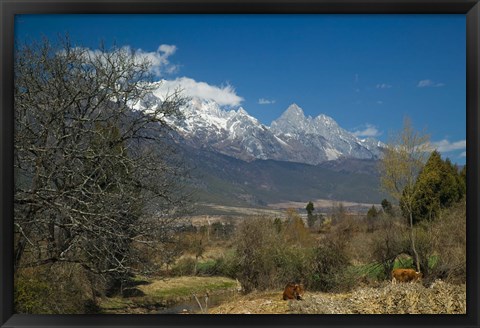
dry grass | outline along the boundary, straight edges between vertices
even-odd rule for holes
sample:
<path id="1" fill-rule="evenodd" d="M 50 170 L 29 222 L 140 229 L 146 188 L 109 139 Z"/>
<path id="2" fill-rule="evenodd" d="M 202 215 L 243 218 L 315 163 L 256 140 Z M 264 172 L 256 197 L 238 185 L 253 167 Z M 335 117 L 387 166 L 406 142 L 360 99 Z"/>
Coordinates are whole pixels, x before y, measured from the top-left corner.
<path id="1" fill-rule="evenodd" d="M 289 308 L 288 303 L 291 301 L 284 301 L 282 298 L 282 292 L 254 292 L 243 296 L 239 296 L 234 300 L 223 304 L 210 310 L 208 314 L 285 314 L 289 312 Z"/>
<path id="2" fill-rule="evenodd" d="M 290 304 L 292 313 L 319 313 L 324 314 L 328 313 L 341 314 L 466 314 L 466 285 L 453 285 L 441 281 L 437 281 L 427 288 L 418 283 L 414 284 L 409 283 L 393 285 L 389 283 L 384 283 L 380 288 L 361 288 L 352 293 L 335 295 L 325 294 L 312 294 L 301 303 L 299 302 Z"/>
<path id="3" fill-rule="evenodd" d="M 293 300 L 283 301 L 281 292 L 265 292 L 259 293 L 255 292 L 238 298 L 232 301 L 211 309 L 208 313 L 215 314 L 340 314 L 466 314 L 466 286 L 449 284 L 441 281 L 437 281 L 427 288 L 420 284 L 397 284 L 385 283 L 378 288 L 362 288 L 350 293 L 313 293 L 307 292 L 304 296 L 304 300 L 300 301 Z"/>

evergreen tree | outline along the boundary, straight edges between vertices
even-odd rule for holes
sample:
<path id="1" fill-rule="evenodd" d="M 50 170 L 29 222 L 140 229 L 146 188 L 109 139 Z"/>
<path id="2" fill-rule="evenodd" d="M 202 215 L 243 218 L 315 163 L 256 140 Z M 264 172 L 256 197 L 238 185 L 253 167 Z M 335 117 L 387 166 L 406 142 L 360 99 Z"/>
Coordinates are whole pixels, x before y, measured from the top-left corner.
<path id="1" fill-rule="evenodd" d="M 368 210 L 367 215 L 367 219 L 372 219 L 377 217 L 379 213 L 379 210 L 378 212 L 374 205 L 372 205 L 372 207 Z"/>
<path id="2" fill-rule="evenodd" d="M 392 205 L 387 199 L 383 199 L 381 203 L 382 208 L 384 212 L 385 213 L 391 216 L 394 216 L 393 206 Z"/>
<path id="3" fill-rule="evenodd" d="M 312 214 L 314 210 L 314 205 L 310 200 L 309 202 L 306 207 L 306 208 L 308 215 L 312 215 Z"/>
<path id="4" fill-rule="evenodd" d="M 460 200 L 464 194 L 464 188 L 458 167 L 454 164 L 447 158 L 444 162 L 444 168 L 446 175 L 447 173 L 448 184 L 446 183 L 442 186 L 445 188 L 449 187 L 450 189 L 442 190 L 441 195 L 441 201 L 442 207 L 449 207 Z"/>
<path id="5" fill-rule="evenodd" d="M 316 220 L 316 216 L 313 213 L 314 209 L 314 205 L 310 200 L 306 207 L 307 215 L 307 221 L 309 228 L 312 228 L 314 225 Z"/>
<path id="6" fill-rule="evenodd" d="M 460 200 L 464 193 L 464 189 L 461 177 L 456 166 L 447 159 L 443 161 L 439 152 L 435 150 L 430 156 L 426 164 L 418 176 L 415 185 L 413 186 L 415 197 L 413 212 L 414 224 L 424 220 L 433 220 L 438 217 L 441 209 L 449 207 Z"/>

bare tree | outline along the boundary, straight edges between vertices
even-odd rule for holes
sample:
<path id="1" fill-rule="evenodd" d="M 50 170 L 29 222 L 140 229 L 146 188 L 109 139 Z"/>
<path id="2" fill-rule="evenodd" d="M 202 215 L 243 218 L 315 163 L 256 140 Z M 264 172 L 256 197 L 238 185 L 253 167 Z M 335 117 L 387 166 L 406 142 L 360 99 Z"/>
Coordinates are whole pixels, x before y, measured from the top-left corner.
<path id="1" fill-rule="evenodd" d="M 415 257 L 417 271 L 420 271 L 420 267 L 419 256 L 416 249 L 413 225 L 413 209 L 416 197 L 414 185 L 418 174 L 425 163 L 430 149 L 428 142 L 429 138 L 425 133 L 421 133 L 414 130 L 409 119 L 405 117 L 402 131 L 395 135 L 385 149 L 385 154 L 380 164 L 381 178 L 381 184 L 384 189 L 388 193 L 399 202 L 401 200 L 409 221 L 411 247 Z"/>
<path id="2" fill-rule="evenodd" d="M 150 69 L 150 62 L 137 56 L 132 50 L 115 46 L 107 50 L 103 45 L 96 51 L 72 46 L 66 37 L 53 45 L 47 39 L 40 43 L 18 46 L 15 50 L 15 221 L 16 232 L 15 271 L 21 266 L 33 266 L 62 261 L 81 264 L 86 270 L 94 273 L 122 277 L 131 272 L 133 266 L 138 260 L 138 249 L 169 240 L 177 218 L 187 202 L 185 186 L 186 170 L 173 146 L 170 130 L 165 121 L 166 117 L 180 116 L 179 107 L 185 102 L 178 91 L 161 100 L 152 96 Z M 141 100 L 148 111 L 133 111 L 133 106 Z"/>

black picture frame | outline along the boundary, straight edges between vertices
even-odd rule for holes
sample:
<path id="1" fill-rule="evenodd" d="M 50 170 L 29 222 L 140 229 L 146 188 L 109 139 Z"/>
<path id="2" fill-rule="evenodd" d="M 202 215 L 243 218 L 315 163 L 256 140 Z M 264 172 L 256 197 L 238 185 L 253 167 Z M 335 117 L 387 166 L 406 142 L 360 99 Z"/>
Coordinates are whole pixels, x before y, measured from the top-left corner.
<path id="1" fill-rule="evenodd" d="M 479 219 L 479 139 L 479 95 L 480 5 L 477 0 L 303 0 L 267 0 L 238 2 L 234 0 L 123 0 L 119 1 L 99 0 L 68 1 L 64 0 L 44 0 L 40 1 L 18 0 L 0 0 L 1 40 L 0 48 L 1 60 L 0 74 L 1 78 L 0 98 L 1 102 L 0 117 L 1 130 L 0 139 L 0 165 L 1 169 L 0 184 L 1 233 L 0 264 L 0 327 L 109 327 L 244 326 L 280 326 L 284 327 L 311 326 L 333 327 L 356 326 L 423 327 L 427 326 L 448 327 L 479 327 L 479 263 L 478 259 Z M 14 18 L 16 14 L 69 14 L 85 14 L 168 13 L 223 14 L 318 14 L 466 14 L 467 64 L 466 68 L 467 84 L 466 94 L 467 118 L 467 197 L 467 315 L 311 315 L 288 316 L 276 315 L 232 315 L 216 316 L 206 315 L 186 316 L 158 315 L 19 315 L 13 313 L 13 132 L 13 62 Z"/>

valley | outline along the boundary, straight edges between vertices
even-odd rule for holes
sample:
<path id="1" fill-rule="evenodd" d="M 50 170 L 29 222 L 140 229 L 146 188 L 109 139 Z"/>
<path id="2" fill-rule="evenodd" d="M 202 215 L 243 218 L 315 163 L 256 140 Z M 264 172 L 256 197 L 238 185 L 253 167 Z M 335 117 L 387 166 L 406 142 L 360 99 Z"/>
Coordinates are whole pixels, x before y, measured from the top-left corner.
<path id="1" fill-rule="evenodd" d="M 190 168 L 192 195 L 199 203 L 206 203 L 233 206 L 262 208 L 269 207 L 273 204 L 289 202 L 306 202 L 321 199 L 329 201 L 347 202 L 369 204 L 378 204 L 386 196 L 380 189 L 380 183 L 378 175 L 377 160 L 354 160 L 345 159 L 328 162 L 318 165 L 270 160 L 257 160 L 248 162 L 210 151 L 200 150 L 189 147 L 183 146 L 182 153 Z"/>

